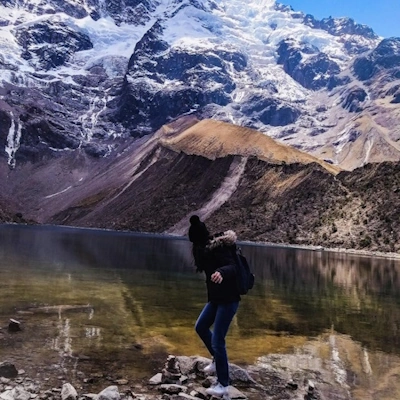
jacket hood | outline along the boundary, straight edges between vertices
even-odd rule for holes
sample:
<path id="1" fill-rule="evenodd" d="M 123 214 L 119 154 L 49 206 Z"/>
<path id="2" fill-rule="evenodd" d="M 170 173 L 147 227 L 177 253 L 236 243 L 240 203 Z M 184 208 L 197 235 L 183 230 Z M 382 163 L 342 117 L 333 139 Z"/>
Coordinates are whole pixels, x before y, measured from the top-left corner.
<path id="1" fill-rule="evenodd" d="M 231 246 L 235 244 L 237 239 L 237 237 L 236 233 L 232 230 L 229 230 L 219 234 L 212 239 L 207 247 L 211 249 L 222 246 Z"/>

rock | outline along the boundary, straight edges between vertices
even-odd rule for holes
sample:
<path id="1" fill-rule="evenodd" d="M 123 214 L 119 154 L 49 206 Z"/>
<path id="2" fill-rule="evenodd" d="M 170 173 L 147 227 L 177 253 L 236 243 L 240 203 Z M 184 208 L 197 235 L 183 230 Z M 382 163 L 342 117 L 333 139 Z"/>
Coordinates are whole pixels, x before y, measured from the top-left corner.
<path id="1" fill-rule="evenodd" d="M 243 393 L 233 386 L 229 386 L 228 390 L 229 398 L 233 400 L 234 399 L 247 399 L 247 396 Z"/>
<path id="2" fill-rule="evenodd" d="M 98 396 L 97 400 L 120 400 L 120 395 L 117 386 L 109 386 L 99 393 Z"/>
<path id="3" fill-rule="evenodd" d="M 192 373 L 195 371 L 196 360 L 192 357 L 182 356 L 178 356 L 177 358 L 180 372 L 185 375 Z"/>
<path id="4" fill-rule="evenodd" d="M 229 366 L 229 370 L 230 378 L 231 379 L 233 384 L 238 385 L 243 385 L 248 386 L 255 383 L 254 379 L 252 379 L 246 370 L 234 364 L 230 364 Z"/>
<path id="5" fill-rule="evenodd" d="M 143 394 L 141 395 L 142 394 L 131 393 L 132 396 L 134 400 L 151 400 L 151 399 L 147 397 L 147 396 Z M 131 400 L 130 398 L 127 400 Z"/>
<path id="6" fill-rule="evenodd" d="M 170 372 L 165 369 L 163 369 L 162 374 L 162 382 L 165 383 L 170 384 L 177 383 L 179 380 L 181 375 L 180 373 L 176 373 Z"/>
<path id="7" fill-rule="evenodd" d="M 80 396 L 80 400 L 82 399 L 89 400 L 97 400 L 98 396 L 97 394 L 87 393 L 89 394 L 83 394 Z"/>
<path id="8" fill-rule="evenodd" d="M 150 377 L 149 384 L 152 385 L 158 385 L 162 383 L 162 373 L 158 373 L 155 375 L 151 378 Z"/>
<path id="9" fill-rule="evenodd" d="M 297 390 L 298 389 L 298 385 L 297 383 L 293 381 L 289 381 L 287 384 L 287 387 L 293 390 Z"/>
<path id="10" fill-rule="evenodd" d="M 182 392 L 184 393 L 187 391 L 187 387 L 181 385 L 173 384 L 161 384 L 159 388 L 161 392 L 169 394 L 178 394 Z"/>
<path id="11" fill-rule="evenodd" d="M 202 399 L 206 399 L 208 398 L 208 394 L 206 392 L 206 388 L 202 387 L 196 387 L 195 390 L 191 391 L 191 393 L 190 394 L 195 397 L 201 398 Z"/>
<path id="12" fill-rule="evenodd" d="M 163 370 L 162 371 L 162 382 L 164 383 L 173 384 L 178 382 L 180 378 L 181 374 L 177 357 L 173 356 L 174 355 L 169 355 L 165 364 L 165 366 Z"/>
<path id="13" fill-rule="evenodd" d="M 66 383 L 62 385 L 61 396 L 62 400 L 75 400 L 78 398 L 78 394 L 75 388 L 69 383 Z"/>
<path id="14" fill-rule="evenodd" d="M 14 319 L 10 319 L 10 321 L 8 327 L 8 331 L 11 332 L 16 332 L 21 331 L 21 329 L 20 322 Z"/>
<path id="15" fill-rule="evenodd" d="M 0 394 L 0 399 L 7 400 L 30 400 L 30 393 L 25 390 L 22 386 L 16 386 L 16 387 L 10 390 L 6 390 L 5 392 Z"/>
<path id="16" fill-rule="evenodd" d="M 185 375 L 181 375 L 179 379 L 179 384 L 183 384 L 187 383 L 189 378 L 187 378 L 189 377 Z"/>
<path id="17" fill-rule="evenodd" d="M 177 358 L 180 372 L 184 375 L 189 375 L 189 374 L 203 371 L 203 370 L 205 366 L 210 364 L 212 360 L 209 358 L 199 356 L 191 357 L 182 356 L 178 356 Z"/>
<path id="18" fill-rule="evenodd" d="M 40 391 L 40 384 L 36 382 L 37 383 L 30 382 L 26 380 L 24 385 L 25 389 L 31 393 L 33 393 L 38 394 Z"/>
<path id="19" fill-rule="evenodd" d="M 169 355 L 165 364 L 165 369 L 169 371 L 170 372 L 179 372 L 178 358 L 173 355 Z"/>
<path id="20" fill-rule="evenodd" d="M 189 395 L 185 393 L 178 393 L 180 394 L 176 395 L 173 396 L 173 400 L 199 400 L 199 398 L 194 396 Z"/>
<path id="21" fill-rule="evenodd" d="M 6 361 L 7 362 L 1 362 L 0 365 L 0 377 L 10 378 L 14 378 L 18 376 L 18 372 L 15 366 L 11 363 Z"/>
<path id="22" fill-rule="evenodd" d="M 0 400 L 13 400 L 13 397 L 11 393 L 11 390 L 8 390 L 4 391 L 4 392 L 0 394 Z"/>

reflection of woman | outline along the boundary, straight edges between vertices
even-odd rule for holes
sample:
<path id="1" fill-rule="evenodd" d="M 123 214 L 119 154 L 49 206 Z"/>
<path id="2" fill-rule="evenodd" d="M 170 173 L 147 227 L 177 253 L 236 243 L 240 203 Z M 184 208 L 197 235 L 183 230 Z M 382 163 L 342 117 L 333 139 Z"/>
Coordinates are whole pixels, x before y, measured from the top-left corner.
<path id="1" fill-rule="evenodd" d="M 194 261 L 198 271 L 203 271 L 204 255 L 204 251 L 209 239 L 209 232 L 204 223 L 200 219 L 197 215 L 190 216 L 190 218 L 189 239 L 193 244 L 193 248 L 192 250 Z"/>
<path id="2" fill-rule="evenodd" d="M 213 357 L 213 362 L 203 370 L 208 373 L 216 372 L 218 381 L 216 385 L 206 390 L 207 393 L 214 396 L 221 397 L 228 393 L 229 379 L 229 370 L 228 359 L 226 349 L 225 338 L 232 320 L 238 309 L 240 298 L 236 283 L 235 260 L 234 256 L 236 249 L 236 234 L 232 231 L 227 231 L 215 236 L 206 247 L 206 257 L 204 265 L 204 270 L 206 278 L 208 301 L 197 320 L 195 327 L 197 333 L 204 343 L 210 353 Z M 209 329 L 213 325 L 213 332 Z"/>

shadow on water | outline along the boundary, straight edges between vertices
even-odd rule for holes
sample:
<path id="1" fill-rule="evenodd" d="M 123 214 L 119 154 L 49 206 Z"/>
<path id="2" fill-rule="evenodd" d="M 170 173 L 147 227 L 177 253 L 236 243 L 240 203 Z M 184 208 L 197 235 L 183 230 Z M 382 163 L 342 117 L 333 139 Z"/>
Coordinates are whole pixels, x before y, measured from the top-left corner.
<path id="1" fill-rule="evenodd" d="M 109 373 L 115 379 L 119 377 L 146 378 L 158 368 L 168 353 L 208 356 L 192 328 L 206 298 L 204 277 L 194 272 L 190 243 L 186 240 L 162 236 L 43 226 L 37 227 L 5 225 L 0 227 L 0 327 L 0 357 L 23 364 L 22 368 L 72 377 L 82 374 L 93 376 Z M 358 376 L 359 381 L 372 382 L 366 359 L 373 360 L 379 378 L 398 367 L 400 310 L 398 306 L 400 297 L 399 262 L 395 260 L 372 258 L 332 252 L 243 244 L 242 248 L 256 272 L 256 285 L 249 295 L 244 297 L 227 339 L 231 362 L 250 364 L 271 353 L 294 354 L 308 350 L 329 361 L 337 352 L 348 369 Z M 10 317 L 20 320 L 24 330 L 11 336 L 5 328 Z"/>

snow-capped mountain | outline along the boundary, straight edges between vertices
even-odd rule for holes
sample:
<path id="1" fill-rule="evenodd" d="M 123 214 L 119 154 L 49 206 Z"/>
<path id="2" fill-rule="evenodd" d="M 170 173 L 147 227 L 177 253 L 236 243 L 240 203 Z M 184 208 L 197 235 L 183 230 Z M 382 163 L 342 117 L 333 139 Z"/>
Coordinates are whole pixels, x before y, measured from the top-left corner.
<path id="1" fill-rule="evenodd" d="M 210 118 L 257 129 L 272 137 L 349 169 L 371 161 L 399 160 L 400 119 L 400 39 L 381 39 L 368 27 L 347 19 L 316 19 L 271 0 L 94 0 L 0 0 L 0 40 L 2 51 L 0 58 L 0 146 L 7 163 L 13 168 L 20 162 L 39 160 L 79 149 L 97 157 L 110 155 L 121 141 L 152 133 L 171 120 L 191 113 L 200 118 Z"/>

